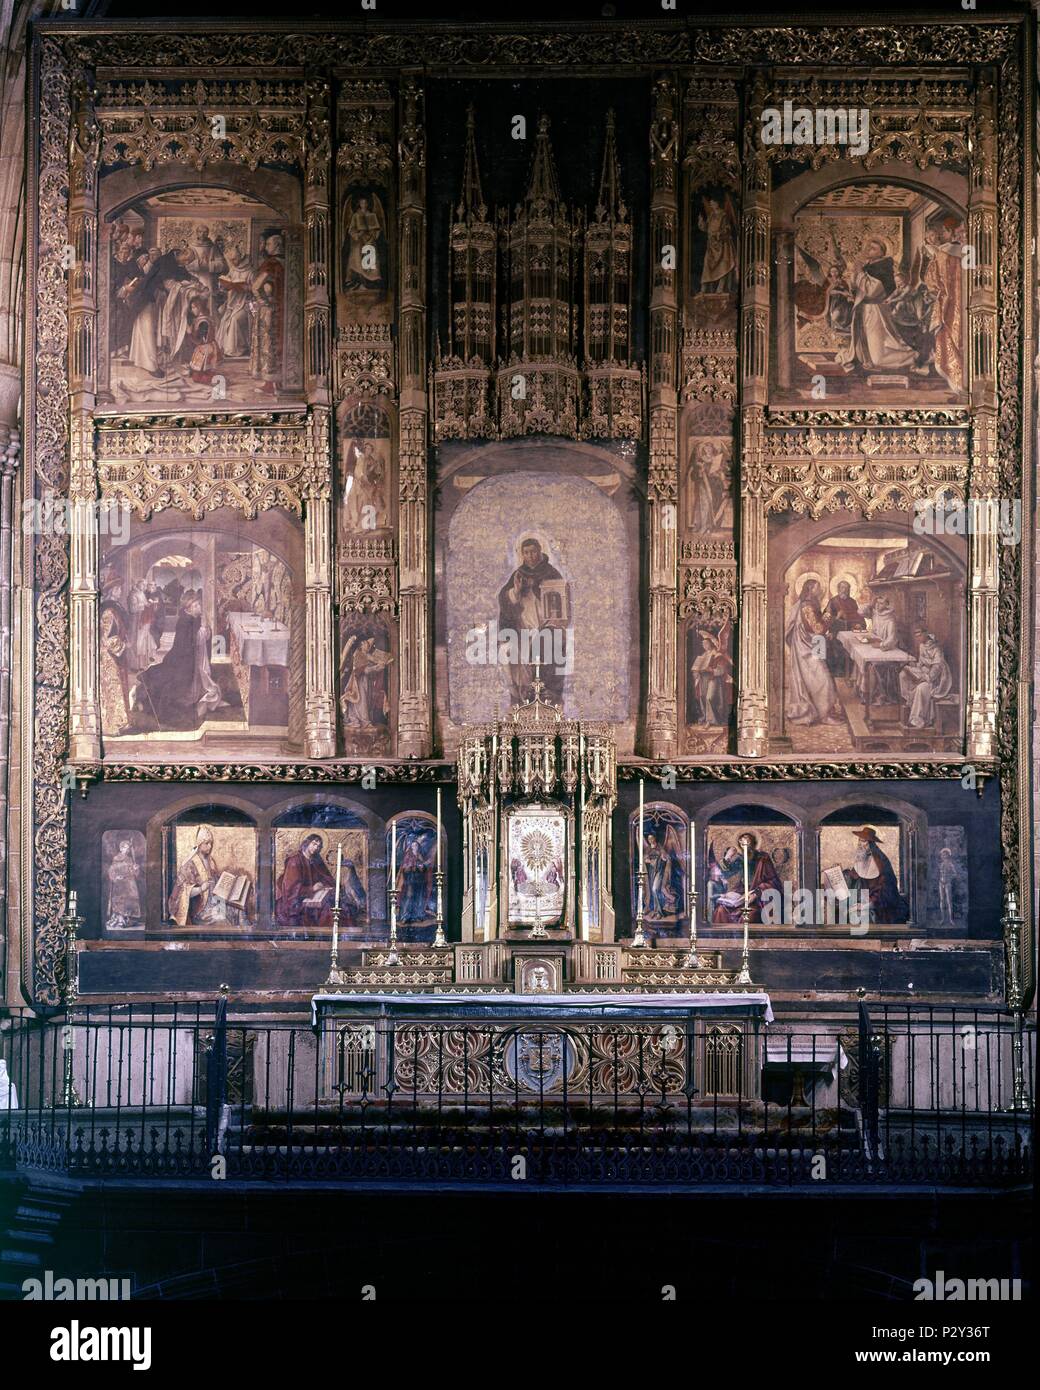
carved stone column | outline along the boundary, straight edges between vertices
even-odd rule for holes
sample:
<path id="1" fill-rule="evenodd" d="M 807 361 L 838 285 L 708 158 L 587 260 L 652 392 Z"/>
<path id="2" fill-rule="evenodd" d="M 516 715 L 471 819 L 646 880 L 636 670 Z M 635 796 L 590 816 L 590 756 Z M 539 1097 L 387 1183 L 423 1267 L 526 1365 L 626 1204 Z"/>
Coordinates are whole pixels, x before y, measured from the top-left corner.
<path id="1" fill-rule="evenodd" d="M 399 625 L 400 665 L 398 752 L 402 756 L 428 757 L 432 752 L 429 557 L 427 502 L 427 435 L 425 218 L 425 143 L 422 90 L 418 76 L 406 73 L 402 76 L 399 132 L 400 197 L 399 201 L 400 259 L 399 367 Z"/>
<path id="2" fill-rule="evenodd" d="M 997 359 L 996 250 L 997 246 L 995 97 L 991 79 L 982 77 L 977 87 L 968 217 L 968 245 L 972 252 L 968 307 L 970 391 L 972 411 L 972 451 L 969 490 L 972 522 L 968 537 L 969 597 L 969 635 L 966 749 L 968 757 L 993 756 L 997 751 L 999 617 L 998 496 L 1000 489 L 997 450 Z"/>
<path id="3" fill-rule="evenodd" d="M 334 757 L 336 720 L 333 669 L 332 598 L 332 496 L 330 442 L 330 413 L 326 407 L 313 407 L 308 424 L 308 447 L 311 477 L 304 490 L 306 612 L 306 666 L 305 719 L 307 756 L 315 759 Z"/>
<path id="4" fill-rule="evenodd" d="M 766 752 L 768 692 L 766 672 L 766 521 L 763 485 L 765 411 L 768 393 L 770 176 L 765 151 L 760 139 L 761 113 L 765 97 L 765 80 L 759 75 L 752 82 L 744 128 L 744 190 L 742 214 L 742 294 L 739 355 L 740 387 L 740 431 L 741 525 L 739 541 L 739 573 L 740 577 L 738 754 L 748 757 L 760 757 Z"/>
<path id="5" fill-rule="evenodd" d="M 328 405 L 330 401 L 331 349 L 330 272 L 330 177 L 331 145 L 329 83 L 322 77 L 307 81 L 307 116 L 305 140 L 305 180 L 304 203 L 305 238 L 305 377 L 308 402 L 314 405 Z"/>
<path id="6" fill-rule="evenodd" d="M 95 299 L 97 224 L 96 170 L 101 136 L 93 115 L 89 84 L 82 73 L 73 83 L 72 130 L 69 151 L 69 244 L 67 248 L 69 315 L 70 461 L 70 630 L 69 711 L 70 758 L 75 761 L 100 759 L 101 735 L 98 687 L 98 537 L 97 492 L 93 453 L 93 415 L 96 387 L 97 316 Z"/>
<path id="7" fill-rule="evenodd" d="M 648 645 L 647 711 L 644 742 L 647 755 L 654 758 L 674 757 L 677 747 L 676 613 L 677 594 L 677 508 L 678 496 L 677 417 L 678 260 L 679 231 L 677 184 L 677 133 L 675 84 L 671 77 L 660 75 L 655 84 L 651 134 L 651 242 L 652 288 L 650 308 L 651 367 L 650 374 L 650 452 L 648 482 L 648 515 L 650 614 Z"/>

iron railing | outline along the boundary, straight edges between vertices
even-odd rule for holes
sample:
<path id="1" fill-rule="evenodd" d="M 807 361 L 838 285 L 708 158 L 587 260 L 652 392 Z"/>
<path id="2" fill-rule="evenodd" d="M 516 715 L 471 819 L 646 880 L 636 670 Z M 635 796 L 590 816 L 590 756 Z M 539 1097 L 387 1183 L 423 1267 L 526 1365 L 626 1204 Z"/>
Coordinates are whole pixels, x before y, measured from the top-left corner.
<path id="1" fill-rule="evenodd" d="M 241 1179 L 669 1184 L 859 1185 L 904 1184 L 1003 1187 L 1029 1182 L 1035 1034 L 1002 1010 L 865 1008 L 847 1029 L 788 1030 L 748 1022 L 721 1026 L 699 1019 L 664 1025 L 598 1022 L 581 1030 L 559 1025 L 329 1020 L 317 1031 L 304 1024 L 228 1018 L 222 1002 L 188 1008 L 82 1008 L 66 1020 L 17 1020 L 0 1030 L 0 1052 L 13 1085 L 0 1101 L 0 1168 L 35 1167 L 88 1176 L 160 1179 L 222 1176 Z"/>

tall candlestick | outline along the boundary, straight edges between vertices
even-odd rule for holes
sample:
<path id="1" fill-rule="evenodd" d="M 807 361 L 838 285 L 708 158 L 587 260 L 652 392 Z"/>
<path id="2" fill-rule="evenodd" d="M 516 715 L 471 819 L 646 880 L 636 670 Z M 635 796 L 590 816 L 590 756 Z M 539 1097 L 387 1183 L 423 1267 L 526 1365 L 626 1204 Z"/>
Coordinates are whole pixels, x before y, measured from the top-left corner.
<path id="1" fill-rule="evenodd" d="M 334 906 L 338 909 L 340 906 L 341 882 L 342 862 L 342 842 L 337 847 L 337 860 L 335 890 L 335 899 Z"/>
<path id="2" fill-rule="evenodd" d="M 735 982 L 739 984 L 751 984 L 751 978 L 749 967 L 749 922 L 751 911 L 749 883 L 748 840 L 745 834 L 740 841 L 743 857 L 744 881 L 744 891 L 743 904 L 741 912 L 743 929 L 742 936 L 742 957 L 740 970 L 736 977 Z"/>
<path id="3" fill-rule="evenodd" d="M 396 869 L 397 824 L 395 819 L 392 824 L 391 845 L 391 886 L 389 891 L 390 907 L 390 934 L 389 951 L 385 963 L 389 966 L 396 966 L 400 963 L 400 959 L 397 948 L 397 902 Z"/>

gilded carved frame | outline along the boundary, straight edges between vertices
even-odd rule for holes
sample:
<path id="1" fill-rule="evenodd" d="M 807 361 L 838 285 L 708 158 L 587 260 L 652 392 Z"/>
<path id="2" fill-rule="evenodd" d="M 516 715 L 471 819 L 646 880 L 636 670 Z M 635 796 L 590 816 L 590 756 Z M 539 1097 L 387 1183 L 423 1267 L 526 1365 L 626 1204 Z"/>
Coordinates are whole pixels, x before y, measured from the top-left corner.
<path id="1" fill-rule="evenodd" d="M 948 758 L 881 762 L 763 758 L 766 724 L 751 616 L 758 601 L 758 559 L 747 543 L 767 511 L 797 493 L 807 506 L 825 506 L 829 486 L 856 484 L 868 509 L 892 482 L 867 441 L 949 426 L 972 443 L 935 470 L 922 470 L 919 438 L 893 460 L 905 499 L 948 485 L 978 495 L 1022 496 L 1024 515 L 1032 515 L 1032 471 L 1019 465 L 1031 435 L 1032 272 L 1025 252 L 1033 234 L 1030 25 L 1016 16 L 975 24 L 907 20 L 900 24 L 748 26 L 662 22 L 631 30 L 622 24 L 518 26 L 473 35 L 470 29 L 269 24 L 246 29 L 170 21 L 146 36 L 136 24 L 44 24 L 34 43 L 31 92 L 40 137 L 28 155 L 33 225 L 27 256 L 26 497 L 47 490 L 71 497 L 72 536 L 38 535 L 22 554 L 19 657 L 22 722 L 21 864 L 23 979 L 32 998 L 54 1001 L 66 891 L 68 755 L 78 779 L 357 781 L 361 767 L 336 759 L 332 620 L 331 407 L 351 390 L 396 397 L 399 480 L 396 552 L 367 558 L 353 579 L 356 602 L 397 608 L 403 659 L 398 756 L 430 759 L 430 712 L 423 71 L 479 74 L 497 66 L 553 72 L 611 70 L 639 68 L 657 81 L 650 218 L 656 234 L 677 227 L 675 122 L 682 85 L 694 76 L 742 75 L 756 102 L 766 97 L 763 65 L 884 66 L 897 50 L 909 68 L 951 68 L 997 79 L 974 116 L 976 139 L 998 132 L 994 186 L 972 191 L 979 217 L 989 217 L 1000 248 L 975 299 L 979 332 L 991 335 L 993 368 L 962 417 L 843 420 L 770 411 L 753 344 L 768 332 L 768 283 L 745 265 L 740 345 L 714 344 L 738 379 L 744 516 L 736 591 L 727 580 L 734 560 L 682 554 L 666 516 L 676 494 L 676 395 L 712 389 L 697 353 L 684 354 L 675 287 L 662 282 L 651 310 L 652 341 L 665 344 L 650 369 L 649 633 L 645 748 L 659 766 L 676 755 L 678 623 L 705 602 L 740 598 L 740 761 L 723 758 L 680 765 L 678 777 L 960 777 L 963 762 Z M 239 79 L 243 68 L 270 74 L 229 122 L 231 158 L 258 159 L 257 141 L 297 150 L 303 167 L 307 265 L 304 317 L 304 416 L 294 419 L 136 419 L 116 446 L 111 422 L 94 420 L 98 158 L 119 136 L 136 140 L 139 159 L 162 158 L 174 137 L 191 157 L 205 158 L 205 103 L 187 98 L 158 123 L 114 101 L 93 111 L 89 81 L 157 77 L 166 69 L 208 77 L 215 59 Z M 97 599 L 95 497 L 124 496 L 139 508 L 153 506 L 167 485 L 198 508 L 224 496 L 245 512 L 275 494 L 303 513 L 307 529 L 307 642 L 317 668 L 308 677 L 308 762 L 139 768 L 101 763 L 90 667 Z M 396 91 L 401 270 L 397 344 L 372 335 L 331 343 L 331 81 L 391 73 Z M 976 637 L 967 751 L 983 775 L 1000 772 L 1006 886 L 1031 904 L 1028 649 L 1022 622 L 1033 600 L 1025 547 L 973 556 L 974 631 L 993 634 L 1000 592 L 999 644 Z M 759 245 L 769 187 L 753 159 L 744 158 L 745 245 Z M 192 478 L 176 483 L 162 470 L 164 434 L 199 451 Z M 436 780 L 450 772 L 442 764 L 387 761 L 385 773 L 403 780 Z M 860 427 L 859 459 L 827 458 L 831 427 Z M 1024 978 L 1032 985 L 1032 934 L 1023 941 Z M 722 141 L 712 158 L 730 159 L 733 141 Z M 67 246 L 76 250 L 73 273 L 66 275 Z"/>

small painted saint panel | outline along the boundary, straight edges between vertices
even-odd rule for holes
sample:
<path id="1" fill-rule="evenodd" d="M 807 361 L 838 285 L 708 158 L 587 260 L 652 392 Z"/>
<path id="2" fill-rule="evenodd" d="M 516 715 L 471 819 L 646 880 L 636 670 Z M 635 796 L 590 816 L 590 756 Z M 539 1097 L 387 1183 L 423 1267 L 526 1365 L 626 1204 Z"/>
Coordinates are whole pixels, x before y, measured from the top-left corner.
<path id="1" fill-rule="evenodd" d="M 387 209 L 387 193 L 382 187 L 370 184 L 352 184 L 345 190 L 340 209 L 341 240 L 339 278 L 341 312 L 345 320 L 357 324 L 391 323 L 393 314 L 393 300 L 391 289 L 390 248 Z"/>
<path id="2" fill-rule="evenodd" d="M 738 221 L 733 192 L 723 186 L 703 185 L 692 192 L 690 251 L 689 261 L 691 305 L 689 325 L 696 329 L 728 327 L 736 307 L 739 262 Z"/>
<path id="3" fill-rule="evenodd" d="M 834 405 L 854 401 L 946 404 L 966 401 L 966 291 L 969 257 L 963 211 L 916 187 L 879 183 L 847 184 L 809 201 L 794 217 L 793 257 L 778 272 L 791 278 L 778 292 L 778 348 L 775 365 L 784 399 Z"/>
<path id="4" fill-rule="evenodd" d="M 685 522 L 687 528 L 702 539 L 716 535 L 731 540 L 734 523 L 733 441 L 731 436 L 718 436 L 713 438 L 696 437 L 690 441 L 686 476 L 684 482 Z"/>
<path id="5" fill-rule="evenodd" d="M 215 816 L 207 821 L 172 825 L 168 856 L 169 889 L 166 901 L 166 920 L 178 927 L 253 927 L 256 922 L 257 831 L 252 824 L 222 823 Z"/>
<path id="6" fill-rule="evenodd" d="M 105 932 L 116 932 L 138 929 L 144 926 L 146 913 L 146 845 L 144 835 L 138 830 L 113 830 L 103 832 L 101 846 L 103 923 Z"/>
<path id="7" fill-rule="evenodd" d="M 339 903 L 341 931 L 348 932 L 361 926 L 368 920 L 368 833 L 367 829 L 309 825 L 277 828 L 275 832 L 274 857 L 274 926 L 299 930 L 331 931 L 336 900 L 336 873 L 341 848 Z"/>
<path id="8" fill-rule="evenodd" d="M 967 839 L 964 826 L 930 826 L 928 834 L 928 920 L 930 925 L 965 926 L 968 918 L 969 894 Z"/>
<path id="9" fill-rule="evenodd" d="M 713 822 L 708 830 L 706 852 L 707 900 L 704 906 L 705 920 L 717 925 L 741 925 L 746 893 L 749 901 L 749 922 L 757 924 L 787 920 L 790 914 L 787 907 L 798 884 L 799 869 L 796 828 L 786 820 L 772 823 Z"/>
<path id="10" fill-rule="evenodd" d="M 732 619 L 726 618 L 701 621 L 693 621 L 687 629 L 686 724 L 704 732 L 725 729 L 729 726 L 733 702 L 734 674 L 734 636 Z"/>
<path id="11" fill-rule="evenodd" d="M 395 885 L 397 892 L 397 917 L 399 926 L 406 931 L 434 925 L 437 913 L 436 873 L 437 863 L 437 822 L 425 813 L 407 812 L 396 817 L 394 823 L 397 827 L 396 850 L 397 856 Z M 391 831 L 388 827 L 386 841 L 387 865 L 392 863 Z"/>
<path id="12" fill-rule="evenodd" d="M 170 510 L 143 522 L 133 518 L 126 544 L 113 546 L 101 557 L 99 621 L 100 697 L 105 753 L 112 757 L 175 751 L 178 757 L 223 751 L 230 755 L 246 743 L 253 752 L 284 753 L 299 743 L 303 712 L 303 627 L 302 530 L 298 519 L 285 512 L 266 512 L 250 523 L 233 513 L 214 513 L 201 524 Z"/>
<path id="13" fill-rule="evenodd" d="M 646 803 L 643 816 L 643 859 L 645 875 L 644 898 L 644 933 L 649 936 L 669 936 L 685 931 L 688 922 L 689 828 L 686 816 L 676 807 L 663 803 Z M 629 829 L 633 919 L 638 907 L 639 831 L 639 814 L 637 810 L 629 818 Z"/>
<path id="14" fill-rule="evenodd" d="M 386 753 L 392 748 L 390 728 L 392 701 L 391 670 L 394 659 L 389 624 L 382 618 L 346 614 L 342 622 L 340 673 L 340 703 L 345 744 L 347 753 Z"/>
<path id="15" fill-rule="evenodd" d="M 299 237 L 283 215 L 254 196 L 226 189 L 201 187 L 152 193 L 110 215 L 105 224 L 102 252 L 107 281 L 107 355 L 101 375 L 100 403 L 126 409 L 195 407 L 218 410 L 249 405 L 262 407 L 297 400 L 300 394 L 300 320 L 302 309 L 302 263 Z"/>
<path id="16" fill-rule="evenodd" d="M 340 489 L 339 532 L 341 536 L 359 537 L 387 531 L 390 526 L 391 445 L 389 439 L 348 436 L 340 441 Z"/>
<path id="17" fill-rule="evenodd" d="M 509 877 L 508 884 L 508 918 L 511 926 L 555 928 L 561 924 L 565 908 L 565 868 L 567 848 L 567 824 L 565 814 L 548 806 L 515 809 L 509 813 L 507 844 Z"/>
<path id="18" fill-rule="evenodd" d="M 903 833 L 900 825 L 889 817 L 876 816 L 873 824 L 857 817 L 855 822 L 824 824 L 819 831 L 820 884 L 830 920 L 853 920 L 878 925 L 907 923 L 911 920 L 902 846 Z M 855 915 L 850 907 L 843 910 L 836 905 L 851 898 L 863 906 Z"/>
<path id="19" fill-rule="evenodd" d="M 964 673 L 966 657 L 965 553 L 962 537 L 941 541 L 877 523 L 835 529 L 832 523 L 808 524 L 800 520 L 787 525 L 774 516 L 770 526 L 770 700 L 783 707 L 783 747 L 802 753 L 854 751 L 900 753 L 956 751 L 962 738 Z"/>

